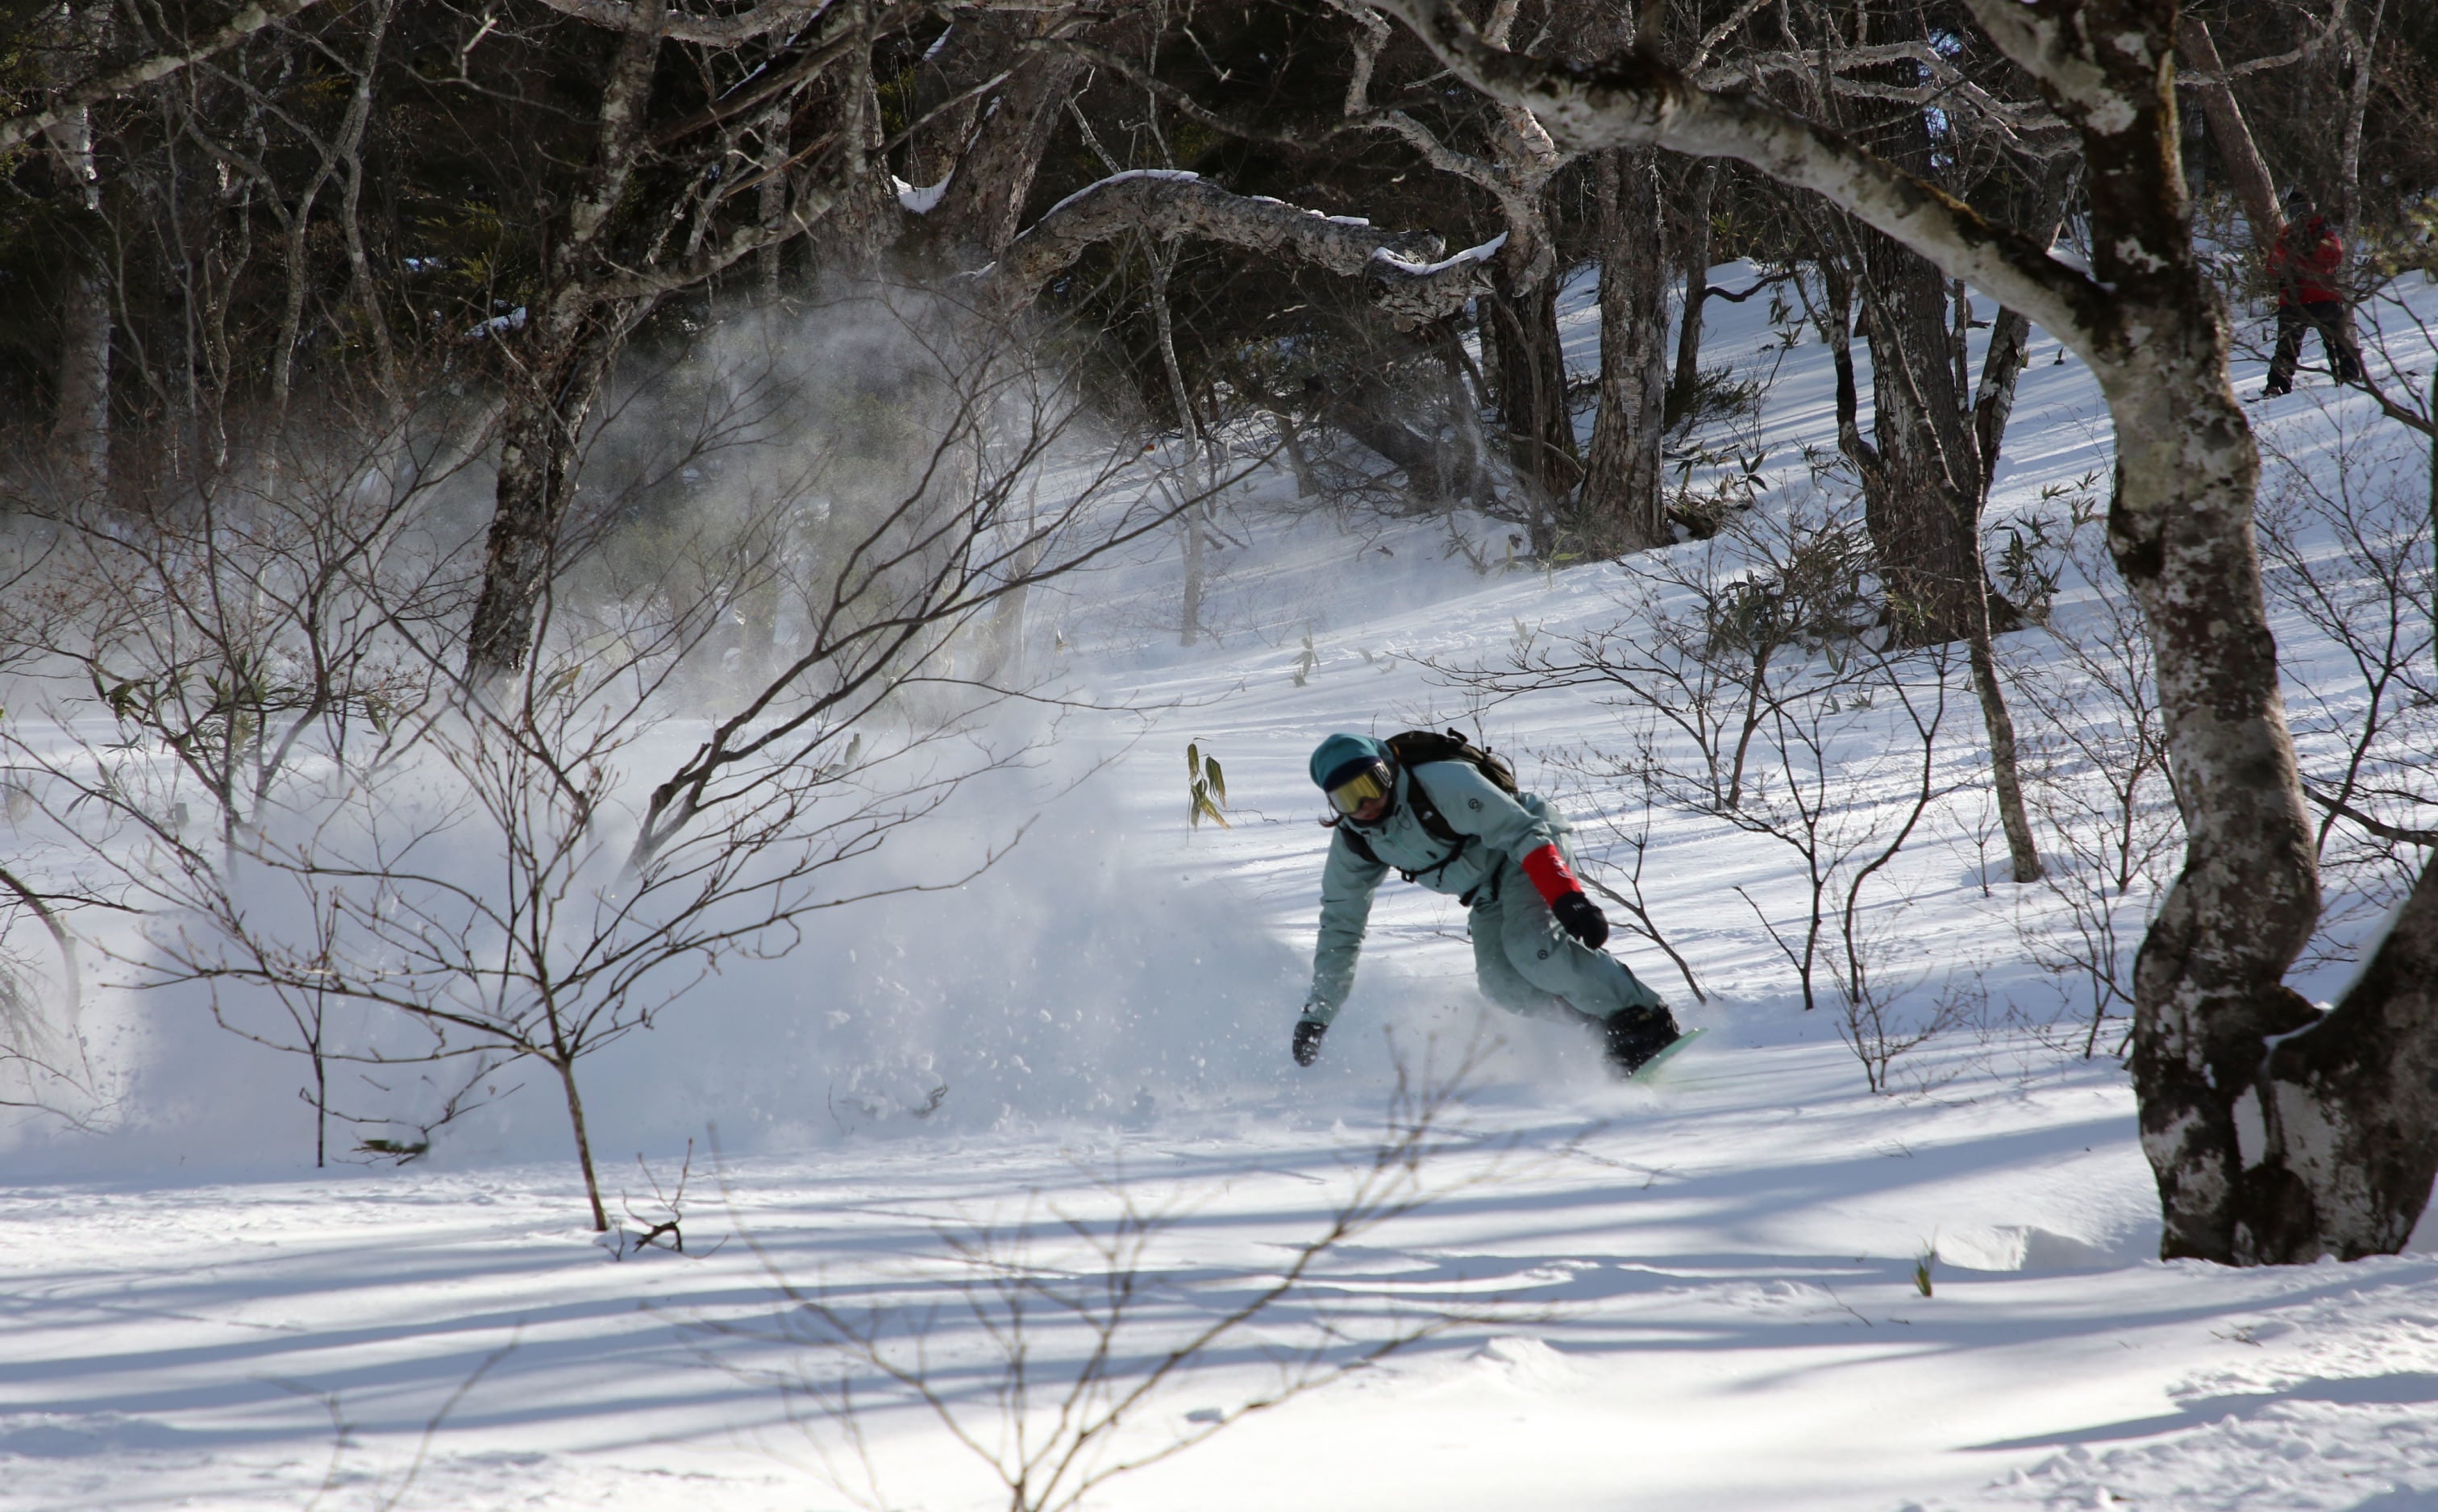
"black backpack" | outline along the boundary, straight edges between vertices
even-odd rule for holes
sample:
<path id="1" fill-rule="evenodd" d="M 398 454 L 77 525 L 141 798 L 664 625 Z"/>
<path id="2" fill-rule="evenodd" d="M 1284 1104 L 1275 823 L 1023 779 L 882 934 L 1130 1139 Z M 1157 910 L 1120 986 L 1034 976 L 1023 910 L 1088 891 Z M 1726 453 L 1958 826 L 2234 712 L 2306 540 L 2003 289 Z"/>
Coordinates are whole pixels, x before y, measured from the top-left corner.
<path id="1" fill-rule="evenodd" d="M 1522 792 L 1510 764 L 1488 748 L 1475 745 L 1457 730 L 1441 731 L 1415 730 L 1389 736 L 1385 743 L 1396 764 L 1409 773 L 1405 799 L 1416 819 L 1431 836 L 1455 848 L 1439 863 L 1419 872 L 1399 871 L 1407 882 L 1444 870 L 1461 855 L 1475 836 L 1457 832 L 1437 808 L 1422 783 L 1409 776 L 1413 767 L 1428 763 L 1458 760 L 1470 763 L 1495 786 L 1511 797 L 1520 797 Z M 1356 829 L 1336 825 L 1354 853 L 1377 866 L 1381 860 Z"/>

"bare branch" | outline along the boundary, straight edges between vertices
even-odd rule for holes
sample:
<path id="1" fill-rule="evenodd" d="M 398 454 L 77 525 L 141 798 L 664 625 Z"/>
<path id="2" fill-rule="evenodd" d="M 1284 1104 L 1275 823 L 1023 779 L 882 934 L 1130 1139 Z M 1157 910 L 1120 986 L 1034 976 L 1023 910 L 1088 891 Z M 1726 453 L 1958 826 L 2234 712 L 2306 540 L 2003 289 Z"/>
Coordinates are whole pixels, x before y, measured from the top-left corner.
<path id="1" fill-rule="evenodd" d="M 2428 847 L 2438 847 L 2438 830 L 2406 828 L 2385 823 L 2306 783 L 2303 791 L 2312 801 L 2330 813 L 2350 820 L 2375 835 L 2388 840 Z"/>
<path id="2" fill-rule="evenodd" d="M 2226 81 L 2286 66 L 2308 60 L 2333 40 L 2344 26 L 2348 7 L 2342 0 L 2331 5 L 2328 21 L 2319 33 L 2284 53 L 2264 56 L 2231 65 L 2221 64 L 2213 49 L 2208 61 L 2193 70 L 2179 69 L 2178 84 L 2221 88 Z M 2187 26 L 2202 25 L 2187 15 L 2182 24 Z M 2183 34 L 2180 31 L 2180 45 L 2183 45 Z"/>
<path id="3" fill-rule="evenodd" d="M 64 91 L 44 108 L 0 121 L 0 151 L 12 147 L 68 119 L 79 111 L 130 92 L 227 49 L 264 27 L 295 15 L 318 0 L 256 0 L 243 8 L 220 28 L 187 48 L 157 54 Z"/>
<path id="4" fill-rule="evenodd" d="M 1652 144 L 1690 155 L 1740 160 L 1784 183 L 1822 193 L 1872 225 L 2032 318 L 2088 359 L 2098 351 L 2110 327 L 2107 292 L 2090 276 L 2052 257 L 2047 247 L 2014 230 L 1992 223 L 1954 197 L 1864 150 L 1833 132 L 1750 97 L 1708 94 L 1664 62 L 1644 54 L 1626 54 L 1589 68 L 1517 55 L 1487 45 L 1450 0 L 1384 0 L 1458 76 L 1493 97 L 1529 109 L 1556 139 L 1576 151 Z M 2015 0 L 1975 0 L 1975 12 L 1996 9 L 2032 12 Z M 2018 34 L 2031 30 L 2029 19 L 2014 18 Z"/>
<path id="5" fill-rule="evenodd" d="M 72 939 L 56 913 L 40 894 L 34 892 L 8 870 L 0 868 L 0 882 L 38 917 L 51 936 L 62 958 L 66 1005 L 72 1018 L 80 1006 L 80 976 Z"/>

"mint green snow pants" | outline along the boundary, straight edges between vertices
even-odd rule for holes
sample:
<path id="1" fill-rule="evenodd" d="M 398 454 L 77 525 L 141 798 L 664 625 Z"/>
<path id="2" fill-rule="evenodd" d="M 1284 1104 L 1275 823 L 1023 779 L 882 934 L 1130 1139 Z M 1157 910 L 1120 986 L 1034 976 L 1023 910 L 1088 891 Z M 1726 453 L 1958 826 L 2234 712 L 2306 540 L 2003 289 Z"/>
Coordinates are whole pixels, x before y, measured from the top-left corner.
<path id="1" fill-rule="evenodd" d="M 1662 1000 L 1620 961 L 1572 938 L 1564 930 L 1518 864 L 1510 858 L 1475 898 L 1469 917 L 1478 984 L 1485 995 L 1504 1009 L 1527 1015 L 1550 1016 L 1562 1002 L 1593 1018 L 1605 1019 L 1628 1009 L 1657 1006 Z"/>

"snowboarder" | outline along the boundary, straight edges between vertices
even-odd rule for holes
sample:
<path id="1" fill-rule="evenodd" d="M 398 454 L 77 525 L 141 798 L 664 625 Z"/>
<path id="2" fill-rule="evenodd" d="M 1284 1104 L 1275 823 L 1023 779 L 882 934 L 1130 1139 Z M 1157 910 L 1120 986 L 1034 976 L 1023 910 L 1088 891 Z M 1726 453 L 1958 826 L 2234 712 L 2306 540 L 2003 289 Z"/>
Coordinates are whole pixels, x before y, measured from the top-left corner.
<path id="1" fill-rule="evenodd" d="M 1410 731 L 1386 741 L 1347 733 L 1331 734 L 1312 754 L 1309 774 L 1331 800 L 1333 837 L 1323 876 L 1319 931 L 1311 995 L 1294 1028 L 1291 1047 L 1297 1064 L 1316 1063 L 1323 1036 L 1348 996 L 1375 890 L 1389 870 L 1466 905 L 1480 990 L 1502 1008 L 1527 1014 L 1564 1014 L 1594 1022 L 1602 1033 L 1607 1063 L 1620 1076 L 1631 1074 L 1680 1037 L 1666 1003 L 1603 950 L 1609 924 L 1572 871 L 1564 842 L 1569 827 L 1537 796 L 1517 791 L 1504 763 L 1451 732 Z"/>
<path id="2" fill-rule="evenodd" d="M 2268 269 L 2279 290 L 2277 337 L 2263 398 L 2289 394 L 2306 327 L 2319 331 L 2333 373 L 2340 384 L 2357 382 L 2362 378 L 2360 360 L 2350 332 L 2348 316 L 2336 282 L 2343 263 L 2343 245 L 2333 228 L 2298 191 L 2288 195 L 2288 224 L 2266 256 Z"/>

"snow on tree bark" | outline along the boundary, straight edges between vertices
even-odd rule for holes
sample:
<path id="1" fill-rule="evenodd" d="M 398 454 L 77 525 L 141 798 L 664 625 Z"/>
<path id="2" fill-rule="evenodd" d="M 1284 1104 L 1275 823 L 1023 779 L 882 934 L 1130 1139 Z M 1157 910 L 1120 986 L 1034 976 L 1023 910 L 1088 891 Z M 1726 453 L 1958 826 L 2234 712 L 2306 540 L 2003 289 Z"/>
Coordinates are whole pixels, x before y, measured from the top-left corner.
<path id="1" fill-rule="evenodd" d="M 1497 240 L 1442 258 L 1440 239 L 1425 233 L 1387 233 L 1358 220 L 1328 217 L 1272 199 L 1236 195 L 1192 173 L 1179 170 L 1129 170 L 1102 179 L 1061 201 L 1014 240 L 983 277 L 1004 299 L 1025 303 L 1092 245 L 1135 231 L 1160 240 L 1192 237 L 1283 259 L 1300 260 L 1343 276 L 1365 278 L 1376 287 L 1380 305 L 1403 325 L 1423 325 L 1453 313 L 1479 290 L 1481 265 L 1500 249 Z"/>

